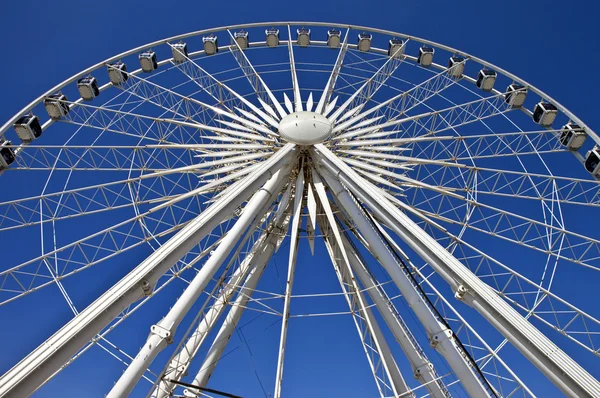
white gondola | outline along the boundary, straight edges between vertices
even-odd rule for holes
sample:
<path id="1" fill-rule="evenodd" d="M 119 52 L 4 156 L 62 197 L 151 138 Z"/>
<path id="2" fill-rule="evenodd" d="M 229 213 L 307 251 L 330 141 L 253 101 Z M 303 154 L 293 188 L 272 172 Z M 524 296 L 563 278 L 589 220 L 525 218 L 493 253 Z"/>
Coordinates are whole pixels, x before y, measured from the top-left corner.
<path id="1" fill-rule="evenodd" d="M 302 47 L 306 47 L 310 45 L 310 38 L 311 30 L 303 27 L 304 28 L 297 29 L 297 44 Z"/>
<path id="2" fill-rule="evenodd" d="M 209 35 L 202 38 L 204 50 L 206 55 L 213 55 L 217 53 L 218 53 L 218 38 L 213 34 Z"/>
<path id="3" fill-rule="evenodd" d="M 563 126 L 561 130 L 560 141 L 562 145 L 566 147 L 570 150 L 576 150 L 580 149 L 583 145 L 586 139 L 587 135 L 585 132 L 585 130 L 575 123 L 570 122 Z"/>
<path id="4" fill-rule="evenodd" d="M 372 35 L 367 33 L 360 33 L 362 34 L 358 34 L 358 42 L 357 46 L 358 50 L 362 52 L 366 52 L 370 51 L 372 38 Z"/>
<path id="5" fill-rule="evenodd" d="M 526 87 L 517 83 L 513 83 L 507 87 L 506 91 L 504 95 L 506 104 L 507 103 L 513 108 L 519 108 L 524 104 L 528 91 Z"/>
<path id="6" fill-rule="evenodd" d="M 150 50 L 139 53 L 139 58 L 142 71 L 146 73 L 149 73 L 153 71 L 158 68 L 157 58 L 155 52 Z"/>
<path id="7" fill-rule="evenodd" d="M 404 52 L 404 46 L 403 48 L 404 43 L 403 40 L 394 38 L 389 41 L 388 48 L 388 56 L 392 56 L 395 58 L 400 58 Z"/>
<path id="8" fill-rule="evenodd" d="M 67 103 L 62 101 L 67 101 L 67 98 L 64 94 L 58 93 L 49 96 L 44 99 L 44 105 L 51 119 L 56 120 L 60 119 L 68 114 L 70 109 Z"/>
<path id="9" fill-rule="evenodd" d="M 274 28 L 270 28 L 272 29 L 266 29 L 265 31 L 266 39 L 266 43 L 268 47 L 277 47 L 279 44 L 279 30 Z"/>
<path id="10" fill-rule="evenodd" d="M 80 95 L 85 101 L 90 101 L 97 97 L 100 93 L 96 79 L 94 77 L 88 76 L 78 80 L 77 85 Z"/>
<path id="11" fill-rule="evenodd" d="M 112 84 L 117 86 L 120 85 L 128 80 L 127 67 L 122 61 L 118 61 L 118 62 L 108 65 L 108 71 L 109 79 Z"/>
<path id="12" fill-rule="evenodd" d="M 173 61 L 178 64 L 186 62 L 188 59 L 188 55 L 187 44 L 182 42 L 178 43 L 176 43 L 171 46 L 172 51 Z"/>
<path id="13" fill-rule="evenodd" d="M 544 127 L 550 127 L 554 121 L 558 113 L 557 108 L 552 104 L 545 102 L 541 102 L 535 105 L 533 116 L 533 120 L 538 124 Z"/>
<path id="14" fill-rule="evenodd" d="M 0 170 L 8 168 L 15 160 L 15 155 L 14 151 L 11 147 L 11 141 L 0 139 Z"/>
<path id="15" fill-rule="evenodd" d="M 584 165 L 587 171 L 592 174 L 596 177 L 600 178 L 600 148 L 594 147 L 592 150 L 588 151 Z"/>
<path id="16" fill-rule="evenodd" d="M 239 47 L 243 50 L 248 48 L 249 46 L 249 37 L 248 32 L 247 32 L 243 30 L 234 33 L 234 37 Z"/>
<path id="17" fill-rule="evenodd" d="M 336 29 L 332 29 L 328 31 L 328 33 L 327 44 L 329 48 L 334 48 L 332 49 L 339 48 L 341 45 L 341 31 Z"/>
<path id="18" fill-rule="evenodd" d="M 38 117 L 31 114 L 20 117 L 14 124 L 14 128 L 20 140 L 27 143 L 32 141 L 37 138 L 41 136 L 42 130 Z"/>
<path id="19" fill-rule="evenodd" d="M 492 90 L 494 86 L 497 77 L 497 73 L 492 70 L 483 69 L 479 71 L 478 77 L 476 83 L 477 87 L 481 89 L 486 92 L 488 92 Z"/>
<path id="20" fill-rule="evenodd" d="M 418 53 L 417 61 L 421 66 L 428 67 L 432 65 L 435 51 L 433 47 L 422 46 L 419 50 L 419 55 Z"/>
<path id="21" fill-rule="evenodd" d="M 457 78 L 462 77 L 464 71 L 465 65 L 465 58 L 457 55 L 453 55 L 449 60 L 448 65 L 449 70 L 448 72 L 450 76 Z"/>

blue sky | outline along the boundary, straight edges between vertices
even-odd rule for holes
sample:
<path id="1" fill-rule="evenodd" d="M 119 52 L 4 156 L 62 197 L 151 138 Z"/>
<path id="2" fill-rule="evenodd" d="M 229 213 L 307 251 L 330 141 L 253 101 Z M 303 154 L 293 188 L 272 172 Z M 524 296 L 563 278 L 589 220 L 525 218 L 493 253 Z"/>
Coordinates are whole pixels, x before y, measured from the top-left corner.
<path id="1" fill-rule="evenodd" d="M 392 1 L 340 2 L 307 1 L 301 2 L 215 1 L 161 2 L 151 0 L 144 2 L 97 2 L 65 1 L 50 3 L 35 1 L 8 2 L 4 4 L 0 24 L 4 61 L 0 65 L 4 94 L 0 102 L 0 120 L 6 120 L 41 93 L 75 73 L 110 56 L 151 41 L 185 32 L 224 25 L 258 21 L 311 20 L 347 23 L 393 30 L 439 42 L 463 50 L 493 63 L 521 77 L 550 94 L 591 126 L 600 126 L 600 116 L 595 99 L 600 83 L 592 67 L 600 56 L 600 46 L 597 39 L 600 29 L 596 23 L 598 7 L 590 1 L 506 1 L 493 3 L 478 1 L 451 2 L 438 0 L 426 2 Z M 329 350 L 344 367 L 337 369 L 327 367 L 329 362 L 315 365 L 308 360 L 294 362 L 285 370 L 294 375 L 287 386 L 288 396 L 335 396 L 343 392 L 348 396 L 373 396 L 373 386 L 349 381 L 368 370 L 359 346 L 346 350 L 353 340 L 325 321 L 314 328 L 311 319 L 289 333 L 290 355 L 306 354 L 320 359 L 320 353 Z M 104 359 L 96 365 L 91 358 L 85 367 L 68 369 L 62 382 L 71 382 L 67 395 L 102 396 L 107 392 L 95 389 L 122 372 L 118 367 L 102 381 L 94 372 L 94 366 L 109 365 L 117 363 Z M 272 356 L 278 348 L 261 330 L 270 322 L 265 322 L 246 332 L 256 340 L 249 345 L 264 354 L 250 358 L 245 354 L 239 358 L 255 363 L 229 363 L 224 366 L 255 367 L 269 392 L 271 388 Z M 312 292 L 323 292 L 336 281 L 333 272 L 319 267 L 322 263 L 311 263 L 306 250 L 299 260 L 309 264 L 298 277 L 299 282 L 312 283 Z M 38 320 L 50 334 L 70 316 L 65 307 L 55 314 L 47 313 Z M 32 328 L 39 328 L 27 314 L 12 310 L 0 315 L 0 323 L 10 322 Z M 148 329 L 133 323 L 120 332 L 123 339 L 129 334 L 143 340 Z M 93 285 L 88 288 L 72 286 L 80 297 L 95 298 L 101 289 Z M 261 393 L 254 372 L 241 373 L 236 375 L 256 388 L 249 396 Z M 232 376 L 224 372 L 215 374 L 216 388 L 227 383 Z M 62 386 L 50 384 L 39 396 L 52 396 Z M 171 304 L 165 301 L 155 312 L 144 315 L 150 318 L 165 312 Z M 22 341 L 15 345 L 33 348 L 40 342 Z M 19 308 L 33 308 L 35 296 Z M 285 271 L 285 255 L 279 260 L 279 271 Z M 333 381 L 338 389 L 319 388 Z M 324 247 L 317 247 L 317 257 L 325 256 Z M 270 331 L 278 335 L 278 323 Z M 0 359 L 3 371 L 9 365 Z M 275 284 L 278 277 L 270 275 Z"/>

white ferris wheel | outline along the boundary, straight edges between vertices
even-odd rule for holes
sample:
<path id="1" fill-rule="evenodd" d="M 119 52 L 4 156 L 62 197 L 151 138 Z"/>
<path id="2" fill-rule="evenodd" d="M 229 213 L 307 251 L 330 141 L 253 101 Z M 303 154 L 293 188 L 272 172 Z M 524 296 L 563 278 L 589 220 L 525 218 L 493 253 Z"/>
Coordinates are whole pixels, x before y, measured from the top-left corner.
<path id="1" fill-rule="evenodd" d="M 71 394 L 75 376 L 86 372 L 106 390 L 91 390 L 92 396 L 289 397 L 303 385 L 320 384 L 312 396 L 336 396 L 345 373 L 345 384 L 365 387 L 355 396 L 434 397 L 600 396 L 597 361 L 600 354 L 600 310 L 596 293 L 600 275 L 600 232 L 596 226 L 600 211 L 600 136 L 554 99 L 507 71 L 456 49 L 400 33 L 359 26 L 306 22 L 269 22 L 208 29 L 165 39 L 127 51 L 82 71 L 35 99 L 0 129 L 0 238 L 3 243 L 0 273 L 1 366 L 0 397 L 21 397 L 59 391 Z M 314 377 L 320 366 L 330 369 L 318 382 Z"/>

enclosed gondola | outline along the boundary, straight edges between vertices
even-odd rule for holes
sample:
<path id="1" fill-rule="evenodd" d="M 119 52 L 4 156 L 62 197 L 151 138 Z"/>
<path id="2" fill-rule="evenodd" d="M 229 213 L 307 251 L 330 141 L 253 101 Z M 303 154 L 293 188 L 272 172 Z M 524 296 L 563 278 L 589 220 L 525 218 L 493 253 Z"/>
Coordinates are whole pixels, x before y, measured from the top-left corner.
<path id="1" fill-rule="evenodd" d="M 97 97 L 100 93 L 98 86 L 97 81 L 94 77 L 88 76 L 78 80 L 77 85 L 80 95 L 85 101 L 90 101 Z"/>
<path id="2" fill-rule="evenodd" d="M 448 72 L 450 76 L 457 78 L 462 77 L 463 73 L 464 73 L 465 63 L 465 58 L 458 55 L 454 55 L 449 59 L 448 66 Z"/>
<path id="3" fill-rule="evenodd" d="M 205 54 L 210 56 L 215 54 L 219 52 L 218 45 L 218 39 L 213 33 L 209 35 L 202 38 L 204 50 Z"/>
<path id="4" fill-rule="evenodd" d="M 310 40 L 311 30 L 307 28 L 303 27 L 299 29 L 297 29 L 297 44 L 302 47 L 306 47 L 310 45 Z"/>
<path id="5" fill-rule="evenodd" d="M 265 31 L 266 39 L 266 43 L 268 47 L 277 47 L 279 44 L 279 30 L 274 28 L 270 28 L 272 29 L 266 29 Z"/>
<path id="6" fill-rule="evenodd" d="M 522 106 L 527 96 L 528 90 L 525 86 L 516 83 L 512 83 L 514 84 L 509 85 L 506 90 L 504 96 L 506 103 L 513 108 L 518 108 Z"/>
<path id="7" fill-rule="evenodd" d="M 242 30 L 234 33 L 234 38 L 238 46 L 243 50 L 248 48 L 249 46 L 249 35 L 247 31 Z"/>
<path id="8" fill-rule="evenodd" d="M 433 64 L 433 59 L 435 51 L 432 47 L 423 46 L 419 49 L 419 53 L 417 59 L 417 63 L 422 66 L 427 67 L 431 66 L 432 62 Z"/>
<path id="9" fill-rule="evenodd" d="M 32 114 L 28 114 L 20 117 L 14 124 L 14 128 L 20 140 L 27 143 L 32 141 L 37 138 L 41 136 L 42 132 L 42 128 L 38 117 Z"/>
<path id="10" fill-rule="evenodd" d="M 584 166 L 588 172 L 595 176 L 595 177 L 600 178 L 600 148 L 595 147 L 586 154 L 586 159 L 584 163 Z"/>
<path id="11" fill-rule="evenodd" d="M 176 43 L 171 46 L 172 51 L 173 61 L 178 64 L 186 62 L 188 58 L 188 54 L 187 45 L 186 43 L 180 42 L 181 43 Z"/>
<path id="12" fill-rule="evenodd" d="M 11 141 L 0 139 L 0 170 L 8 168 L 15 160 L 15 153 L 12 147 Z"/>
<path id="13" fill-rule="evenodd" d="M 399 58 L 403 55 L 404 51 L 404 41 L 400 39 L 394 38 L 389 41 L 388 46 L 388 56 L 390 57 Z"/>
<path id="14" fill-rule="evenodd" d="M 361 33 L 359 34 L 358 35 L 358 41 L 357 46 L 358 50 L 362 52 L 366 52 L 370 51 L 372 38 L 372 35 L 368 33 Z"/>
<path id="15" fill-rule="evenodd" d="M 339 48 L 341 45 L 341 31 L 337 29 L 330 29 L 328 32 L 327 44 L 329 48 Z"/>
<path id="16" fill-rule="evenodd" d="M 155 52 L 151 50 L 147 50 L 139 54 L 139 58 L 142 71 L 146 73 L 150 73 L 158 68 L 157 58 Z"/>
<path id="17" fill-rule="evenodd" d="M 546 102 L 539 102 L 535 107 L 533 113 L 533 118 L 534 122 L 544 127 L 550 127 L 554 121 L 558 113 L 557 107 L 550 103 Z"/>
<path id="18" fill-rule="evenodd" d="M 70 109 L 68 104 L 66 103 L 67 99 L 65 95 L 61 93 L 57 93 L 49 96 L 44 99 L 44 105 L 48 114 L 52 120 L 56 120 L 60 119 L 68 114 Z"/>
<path id="19" fill-rule="evenodd" d="M 575 123 L 570 122 L 562 127 L 560 137 L 560 141 L 562 145 L 566 147 L 570 150 L 579 150 L 585 142 L 587 135 L 582 127 Z"/>
<path id="20" fill-rule="evenodd" d="M 117 86 L 120 85 L 128 80 L 128 77 L 126 64 L 121 61 L 119 61 L 108 65 L 108 71 L 109 79 L 112 84 Z"/>
<path id="21" fill-rule="evenodd" d="M 488 92 L 492 90 L 494 86 L 497 76 L 497 74 L 494 70 L 483 69 L 479 71 L 477 80 L 476 81 L 476 86 L 482 90 Z"/>

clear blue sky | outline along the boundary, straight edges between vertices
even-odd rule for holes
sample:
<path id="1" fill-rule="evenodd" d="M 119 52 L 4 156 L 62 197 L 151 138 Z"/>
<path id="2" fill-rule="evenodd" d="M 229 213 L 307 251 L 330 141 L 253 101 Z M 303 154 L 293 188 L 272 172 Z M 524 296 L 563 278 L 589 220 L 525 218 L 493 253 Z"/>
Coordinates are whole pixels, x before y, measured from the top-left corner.
<path id="1" fill-rule="evenodd" d="M 301 1 L 297 2 L 245 1 L 109 1 L 96 2 L 74 1 L 45 2 L 25 0 L 17 2 L 5 0 L 0 18 L 1 49 L 3 61 L 0 65 L 3 94 L 0 100 L 0 120 L 5 121 L 41 93 L 77 72 L 110 56 L 151 41 L 185 32 L 224 25 L 258 21 L 307 20 L 339 22 L 389 29 L 432 40 L 463 50 L 493 63 L 521 77 L 550 94 L 591 126 L 600 129 L 600 116 L 596 99 L 600 83 L 593 66 L 600 56 L 598 6 L 590 1 L 525 1 L 511 0 L 499 2 L 434 0 L 428 1 Z M 355 345 L 351 351 L 336 350 L 336 361 L 351 365 L 342 369 L 314 366 L 308 361 L 293 364 L 285 371 L 296 374 L 287 386 L 289 396 L 337 396 L 342 390 L 346 396 L 374 396 L 373 385 L 352 383 L 352 379 L 367 369 L 359 346 Z M 291 354 L 315 355 L 334 346 L 355 343 L 338 334 L 338 330 L 321 323 L 316 333 L 310 326 L 311 319 L 301 328 L 290 332 Z M 68 371 L 61 382 L 71 384 L 65 396 L 101 396 L 107 392 L 99 389 L 107 380 L 97 380 L 94 366 L 115 366 L 113 375 L 103 375 L 108 379 L 118 377 L 122 369 L 100 352 L 97 364 L 92 358 L 86 366 Z M 0 311 L 0 324 L 16 323 L 53 332 L 69 314 L 65 305 L 57 315 L 43 318 L 41 326 L 27 320 L 27 314 Z M 259 336 L 252 347 L 265 353 L 265 358 L 276 353 L 277 343 L 260 339 L 260 329 L 247 331 Z M 261 364 L 261 356 L 256 357 L 267 391 L 272 390 L 272 364 Z M 330 271 L 316 282 L 313 291 L 324 291 L 335 276 Z M 137 328 L 135 322 L 122 332 L 143 339 L 148 331 L 146 326 Z M 314 389 L 329 380 L 338 380 L 343 390 Z M 255 374 L 239 372 L 239 377 L 249 384 L 256 382 Z M 226 385 L 230 375 L 215 374 L 217 387 Z M 50 385 L 38 396 L 53 396 L 60 386 Z M 15 346 L 33 347 L 40 342 L 13 341 Z M 155 314 L 146 314 L 149 319 L 163 313 L 171 304 L 165 303 Z M 245 362 L 236 366 L 248 368 L 248 358 L 245 352 L 240 358 Z M 9 366 L 0 355 L 0 372 Z M 96 296 L 99 292 L 92 286 L 90 295 Z M 258 386 L 254 385 L 256 396 L 262 396 Z M 285 270 L 282 259 L 278 269 Z M 312 342 L 303 346 L 303 338 Z M 313 264 L 315 273 L 321 271 Z M 24 323 L 16 322 L 18 316 Z"/>

